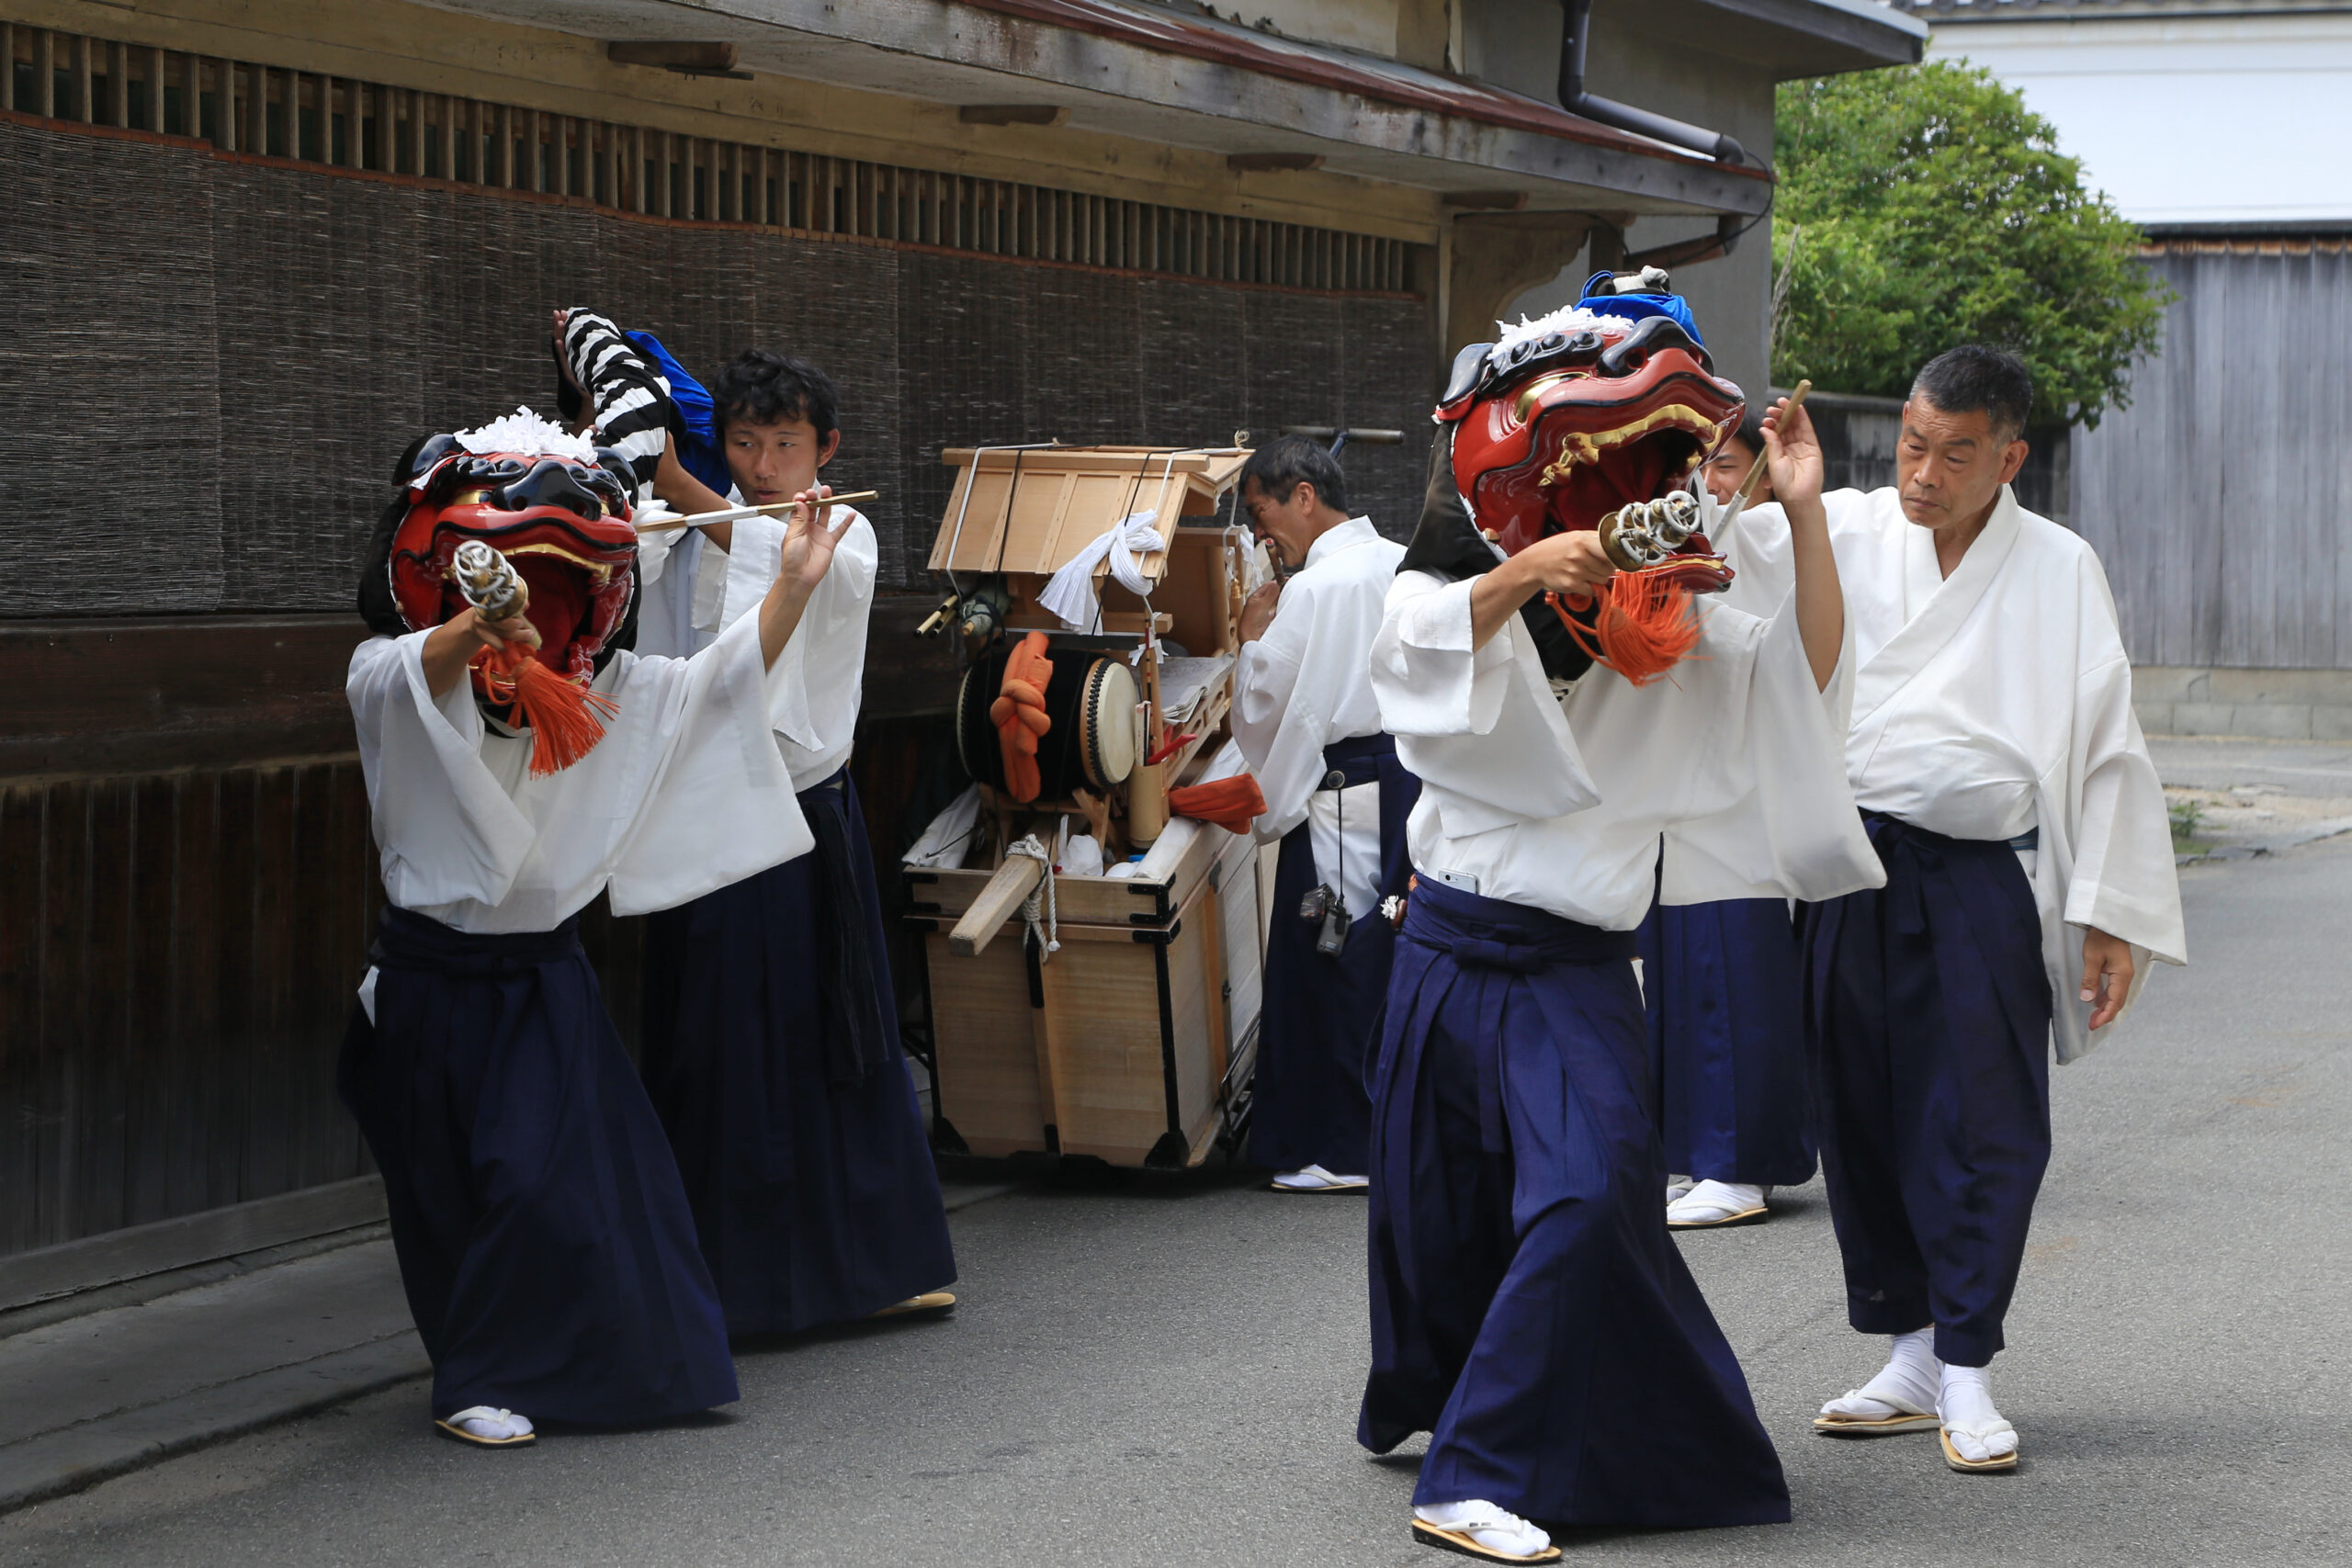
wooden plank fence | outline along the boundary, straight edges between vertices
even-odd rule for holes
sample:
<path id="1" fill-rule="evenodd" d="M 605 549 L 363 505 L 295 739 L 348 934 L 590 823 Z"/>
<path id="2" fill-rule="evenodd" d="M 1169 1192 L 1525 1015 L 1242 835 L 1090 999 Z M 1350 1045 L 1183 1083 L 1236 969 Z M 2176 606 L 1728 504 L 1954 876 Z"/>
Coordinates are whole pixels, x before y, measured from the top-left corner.
<path id="1" fill-rule="evenodd" d="M 2174 667 L 2352 671 L 2352 259 L 2343 237 L 2171 239 L 2148 246 L 2145 262 L 2177 291 L 2158 355 L 2133 377 L 2131 406 L 2075 436 L 2075 525 L 2104 561 L 2134 664 Z"/>

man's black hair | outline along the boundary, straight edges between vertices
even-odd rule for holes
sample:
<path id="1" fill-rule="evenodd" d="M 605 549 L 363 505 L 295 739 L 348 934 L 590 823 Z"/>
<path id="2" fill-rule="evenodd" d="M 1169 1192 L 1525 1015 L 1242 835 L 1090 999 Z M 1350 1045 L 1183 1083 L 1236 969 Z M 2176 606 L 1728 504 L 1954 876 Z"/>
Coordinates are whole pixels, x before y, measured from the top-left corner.
<path id="1" fill-rule="evenodd" d="M 814 429 L 820 444 L 838 429 L 838 391 L 833 382 L 814 365 L 797 356 L 751 348 L 741 353 L 722 370 L 710 390 L 718 432 L 722 437 L 730 420 L 767 425 L 783 420 L 803 420 Z"/>
<path id="2" fill-rule="evenodd" d="M 1320 502 L 1351 516 L 1340 465 L 1319 442 L 1300 435 L 1282 435 L 1258 447 L 1245 464 L 1241 478 L 1244 486 L 1254 482 L 1261 494 L 1277 504 L 1287 504 L 1302 481 L 1313 485 Z"/>
<path id="3" fill-rule="evenodd" d="M 1762 431 L 1763 411 L 1750 405 L 1744 412 L 1733 437 L 1746 446 L 1753 458 L 1760 459 L 1767 454 Z"/>
<path id="4" fill-rule="evenodd" d="M 1950 350 L 1929 362 L 1917 376 L 1910 392 L 1944 414 L 1986 413 L 1995 434 L 2004 441 L 2017 440 L 2023 433 L 2034 400 L 2030 375 L 2021 358 L 2006 351 L 1981 344 L 1966 344 Z"/>

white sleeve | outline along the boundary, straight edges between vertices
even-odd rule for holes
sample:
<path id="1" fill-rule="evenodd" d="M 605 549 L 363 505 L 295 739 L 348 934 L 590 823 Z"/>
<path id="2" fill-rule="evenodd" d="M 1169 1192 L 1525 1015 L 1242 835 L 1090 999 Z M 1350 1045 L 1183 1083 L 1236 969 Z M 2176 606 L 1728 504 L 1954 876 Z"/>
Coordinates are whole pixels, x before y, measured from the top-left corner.
<path id="1" fill-rule="evenodd" d="M 722 555 L 726 572 L 715 625 L 729 625 L 756 610 L 780 570 L 789 525 L 768 514 L 738 519 L 731 528 L 729 547 Z"/>
<path id="2" fill-rule="evenodd" d="M 1711 538 L 1735 573 L 1733 582 L 1720 597 L 1721 603 L 1759 616 L 1770 617 L 1795 587 L 1792 536 L 1784 511 L 1775 502 L 1766 502 L 1746 508 L 1724 538 Z"/>
<path id="3" fill-rule="evenodd" d="M 1400 761 L 1435 793 L 1447 835 L 1460 837 L 1527 819 L 1546 819 L 1589 807 L 1600 798 L 1584 765 L 1578 744 L 1543 676 L 1540 660 L 1514 615 L 1483 649 L 1473 649 L 1470 593 L 1475 579 L 1447 583 L 1426 572 L 1400 572 L 1387 592 L 1383 622 L 1373 649 L 1371 675 L 1385 729 L 1397 737 Z"/>
<path id="4" fill-rule="evenodd" d="M 609 894 L 615 914 L 628 915 L 673 907 L 805 853 L 814 845 L 767 720 L 776 683 L 776 669 L 763 670 L 757 617 L 746 617 L 728 628 L 713 645 L 688 660 L 637 660 L 618 700 L 642 709 L 660 728 L 664 755 L 636 810 L 634 822 L 612 867 Z"/>
<path id="5" fill-rule="evenodd" d="M 673 547 L 681 541 L 689 530 L 673 530 L 638 536 L 637 560 L 640 594 L 661 581 Z"/>
<path id="6" fill-rule="evenodd" d="M 1734 582 L 1716 601 L 1763 618 L 1771 618 L 1795 588 L 1795 571 L 1792 541 L 1787 515 L 1779 502 L 1766 502 L 1746 508 L 1724 538 L 1711 538 L 1735 572 Z M 1851 585 L 1858 567 L 1856 535 L 1871 528 L 1869 493 L 1849 489 L 1827 492 L 1822 497 L 1834 554 L 1842 581 Z"/>
<path id="7" fill-rule="evenodd" d="M 1423 571 L 1399 572 L 1386 593 L 1383 624 L 1373 647 L 1372 675 L 1385 729 L 1396 737 L 1485 735 L 1494 729 L 1513 681 L 1514 647 L 1509 637 L 1498 635 L 1483 649 L 1475 649 L 1471 597 L 1476 577 L 1449 583 Z"/>
<path id="8" fill-rule="evenodd" d="M 2130 667 L 2120 655 L 2079 680 L 2075 724 L 2075 771 L 2081 782 L 2078 824 L 2074 834 L 2075 859 L 2067 887 L 2064 919 L 2070 926 L 2096 928 L 2169 964 L 2186 964 L 2186 943 L 2167 807 L 2159 778 L 2131 705 Z M 2134 995 L 2148 967 L 2142 962 L 2135 974 Z"/>
<path id="9" fill-rule="evenodd" d="M 697 633 L 715 634 L 726 624 L 727 593 L 732 572 L 732 562 L 729 551 L 706 534 L 695 558 L 695 572 L 689 605 L 689 622 Z"/>
<path id="10" fill-rule="evenodd" d="M 1232 719 L 1234 736 L 1268 804 L 1256 824 L 1259 841 L 1274 842 L 1306 818 L 1309 800 L 1321 774 L 1321 752 L 1329 703 L 1318 712 L 1315 686 L 1329 682 L 1309 676 L 1301 688 L 1314 636 L 1317 605 L 1311 585 L 1295 579 L 1284 592 L 1264 637 L 1242 647 L 1238 662 Z"/>
<path id="11" fill-rule="evenodd" d="M 1644 694 L 1658 699 L 1634 729 L 1617 714 L 1592 716 L 1572 705 L 1572 715 L 1597 760 L 1608 735 L 1611 758 L 1648 737 L 1675 736 L 1678 745 L 1648 754 L 1678 769 L 1678 776 L 1645 782 L 1668 841 L 1660 898 L 1670 905 L 1776 895 L 1816 901 L 1883 884 L 1883 869 L 1860 823 L 1847 777 L 1844 752 L 1853 661 L 1850 615 L 1837 671 L 1826 689 L 1816 689 L 1792 594 L 1769 621 L 1702 601 L 1700 656 Z"/>
<path id="12" fill-rule="evenodd" d="M 479 754 L 484 728 L 469 679 L 462 678 L 438 701 L 431 695 L 421 663 L 426 631 L 394 638 L 378 637 L 356 649 L 347 673 L 346 695 L 354 713 L 387 897 L 399 908 L 432 908 L 469 900 L 493 907 L 504 898 L 536 841 L 535 825 L 505 793 Z"/>
<path id="13" fill-rule="evenodd" d="M 868 626 L 878 570 L 878 541 L 872 525 L 854 509 L 841 508 L 834 513 L 843 533 L 827 574 L 812 595 L 773 673 L 772 728 L 797 751 L 797 761 L 833 755 L 852 742 L 862 699 L 862 681 Z M 728 625 L 748 616 L 764 596 L 781 568 L 788 525 L 773 517 L 741 519 L 734 525 L 721 615 Z"/>

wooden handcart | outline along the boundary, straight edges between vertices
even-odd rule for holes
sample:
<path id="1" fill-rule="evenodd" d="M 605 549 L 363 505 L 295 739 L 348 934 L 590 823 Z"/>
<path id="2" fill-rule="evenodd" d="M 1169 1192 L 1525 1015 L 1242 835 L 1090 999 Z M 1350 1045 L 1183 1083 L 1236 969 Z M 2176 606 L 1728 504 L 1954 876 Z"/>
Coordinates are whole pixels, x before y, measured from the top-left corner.
<path id="1" fill-rule="evenodd" d="M 1230 493 L 1247 454 L 1128 446 L 949 452 L 944 459 L 959 469 L 931 559 L 967 601 L 991 592 L 1001 612 L 967 673 L 958 729 L 980 799 L 961 863 L 905 867 L 908 919 L 924 931 L 942 1145 L 992 1156 L 1033 1151 L 1097 1157 L 1115 1165 L 1182 1169 L 1203 1162 L 1245 1106 L 1254 1057 L 1263 949 L 1256 846 L 1250 837 L 1168 815 L 1168 791 L 1198 779 L 1227 747 L 1250 536 L 1228 522 Z M 1018 802 L 1005 784 L 985 716 L 1009 639 L 1043 630 L 1053 649 L 1055 712 L 1038 798 Z M 1148 592 L 1136 595 L 1098 571 L 1099 616 L 1074 632 L 1037 602 L 1049 577 L 1114 524 L 1148 514 L 1166 547 L 1136 558 Z M 1012 852 L 1029 837 L 1053 853 L 1081 832 L 1105 850 L 1106 875 L 1056 874 L 1046 900 L 1044 862 Z M 1045 907 L 1036 929 L 1023 913 L 1034 894 Z"/>

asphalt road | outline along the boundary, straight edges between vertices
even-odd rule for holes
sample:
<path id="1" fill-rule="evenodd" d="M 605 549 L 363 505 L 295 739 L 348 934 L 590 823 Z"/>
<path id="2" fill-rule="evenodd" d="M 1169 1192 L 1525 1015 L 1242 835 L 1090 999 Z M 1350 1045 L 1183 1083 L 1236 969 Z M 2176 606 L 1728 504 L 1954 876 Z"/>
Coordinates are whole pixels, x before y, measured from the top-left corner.
<path id="1" fill-rule="evenodd" d="M 1406 1532 L 1413 1460 L 1372 1461 L 1351 1441 L 1364 1348 L 1360 1201 L 1277 1197 L 1226 1180 L 1016 1193 L 955 1217 L 965 1305 L 956 1318 L 745 1350 L 742 1403 L 722 1415 L 658 1431 L 551 1436 L 534 1451 L 482 1454 L 432 1438 L 415 1384 L 0 1519 L 0 1564 L 633 1564 L 1089 1563 L 1300 1565 L 1436 1563 Z M 1883 1347 L 1845 1328 L 1833 1244 L 1818 1186 L 1788 1194 L 1772 1224 L 1683 1242 L 1748 1374 L 1791 1476 L 1797 1522 L 1741 1531 L 1585 1533 L 1565 1540 L 1573 1561 L 1860 1565 L 2352 1562 L 2352 1380 L 2343 1310 L 2352 1295 L 2352 839 L 2183 873 L 2195 968 L 2156 975 L 2126 1038 L 2055 1076 L 2057 1148 L 1995 1390 L 2024 1437 L 2025 1468 L 2008 1478 L 1952 1475 L 1929 1435 L 1843 1443 L 1809 1433 L 1814 1407 L 1873 1371 Z"/>

